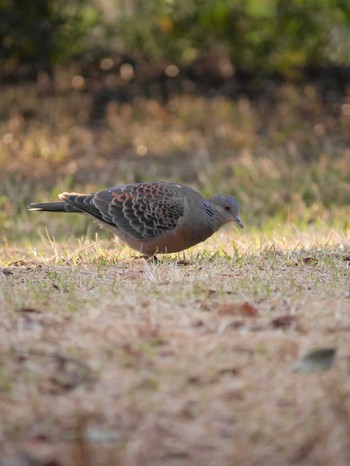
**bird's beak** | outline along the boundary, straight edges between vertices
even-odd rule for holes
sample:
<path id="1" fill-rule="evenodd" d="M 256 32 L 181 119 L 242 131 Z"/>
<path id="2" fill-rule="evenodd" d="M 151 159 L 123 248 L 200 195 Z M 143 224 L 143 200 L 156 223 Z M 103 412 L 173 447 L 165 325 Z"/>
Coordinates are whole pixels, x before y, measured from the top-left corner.
<path id="1" fill-rule="evenodd" d="M 244 226 L 244 225 L 241 219 L 237 216 L 235 218 L 234 216 L 234 220 L 243 230 Z"/>

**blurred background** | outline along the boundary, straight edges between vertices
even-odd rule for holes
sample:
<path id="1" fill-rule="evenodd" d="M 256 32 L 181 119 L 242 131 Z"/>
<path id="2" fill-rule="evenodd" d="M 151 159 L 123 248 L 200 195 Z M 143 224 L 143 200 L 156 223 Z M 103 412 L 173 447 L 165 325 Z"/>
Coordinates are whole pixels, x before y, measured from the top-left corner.
<path id="1" fill-rule="evenodd" d="M 219 191 L 237 196 L 242 204 L 242 218 L 251 227 L 270 229 L 278 223 L 292 223 L 301 228 L 321 224 L 347 231 L 350 227 L 350 4 L 347 0 L 94 0 L 1 0 L 0 9 L 0 240 L 4 243 L 34 236 L 38 225 L 55 221 L 55 236 L 84 233 L 87 225 L 79 220 L 43 217 L 26 211 L 28 202 L 55 199 L 61 190 L 88 191 L 130 182 L 163 180 L 187 183 L 209 195 Z"/>

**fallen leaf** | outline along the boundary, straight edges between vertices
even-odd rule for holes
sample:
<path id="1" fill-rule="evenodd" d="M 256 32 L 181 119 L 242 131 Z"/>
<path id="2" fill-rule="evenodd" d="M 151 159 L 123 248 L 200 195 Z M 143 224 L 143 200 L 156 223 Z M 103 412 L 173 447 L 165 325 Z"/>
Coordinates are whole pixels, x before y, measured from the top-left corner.
<path id="1" fill-rule="evenodd" d="M 27 307 L 23 307 L 19 309 L 18 308 L 17 312 L 25 314 L 28 313 L 39 314 L 43 312 L 39 310 L 34 308 Z"/>
<path id="2" fill-rule="evenodd" d="M 271 323 L 272 327 L 276 328 L 280 328 L 284 329 L 289 327 L 293 324 L 295 324 L 297 320 L 296 316 L 288 314 L 284 315 L 282 315 L 277 317 L 271 321 Z"/>
<path id="3" fill-rule="evenodd" d="M 205 326 L 204 322 L 202 322 L 204 321 L 199 319 L 197 320 L 196 320 L 191 323 L 191 327 L 194 328 L 201 328 Z"/>
<path id="4" fill-rule="evenodd" d="M 257 308 L 248 302 L 245 302 L 241 304 L 233 303 L 224 303 L 220 306 L 218 310 L 218 314 L 223 315 L 231 315 L 235 316 L 239 315 L 249 317 L 255 317 L 257 316 L 259 312 Z"/>
<path id="5" fill-rule="evenodd" d="M 331 368 L 334 362 L 336 352 L 336 348 L 320 348 L 322 349 L 315 350 L 309 353 L 300 359 L 294 364 L 293 369 L 295 371 L 303 373 L 313 373 L 325 371 Z"/>
<path id="6" fill-rule="evenodd" d="M 316 265 L 318 263 L 318 259 L 311 257 L 306 257 L 302 259 L 302 262 L 305 264 Z"/>
<path id="7" fill-rule="evenodd" d="M 258 314 L 259 313 L 257 308 L 251 304 L 247 302 L 244 302 L 240 307 L 241 313 L 244 315 L 251 317 L 256 317 Z"/>
<path id="8" fill-rule="evenodd" d="M 191 265 L 191 263 L 185 260 L 179 260 L 178 262 L 177 260 L 177 265 L 182 266 L 186 266 Z"/>
<path id="9" fill-rule="evenodd" d="M 198 376 L 193 375 L 188 378 L 188 384 L 199 385 L 202 381 L 202 379 Z"/>

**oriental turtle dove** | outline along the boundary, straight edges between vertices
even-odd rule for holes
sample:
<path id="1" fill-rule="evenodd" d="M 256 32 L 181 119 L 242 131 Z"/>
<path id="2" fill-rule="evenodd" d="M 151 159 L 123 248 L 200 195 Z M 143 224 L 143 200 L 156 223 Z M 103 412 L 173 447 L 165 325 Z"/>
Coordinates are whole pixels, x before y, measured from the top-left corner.
<path id="1" fill-rule="evenodd" d="M 239 203 L 235 198 L 227 195 L 218 194 L 206 199 L 197 191 L 187 186 L 179 184 L 162 182 L 151 182 L 130 184 L 114 187 L 90 194 L 69 193 L 65 192 L 59 195 L 61 202 L 30 204 L 27 209 L 41 211 L 87 213 L 99 221 L 101 225 L 111 230 L 130 247 L 149 257 L 153 256 L 158 253 L 169 253 L 181 251 L 207 239 L 223 225 L 233 221 L 243 228 L 243 224 L 239 216 Z"/>

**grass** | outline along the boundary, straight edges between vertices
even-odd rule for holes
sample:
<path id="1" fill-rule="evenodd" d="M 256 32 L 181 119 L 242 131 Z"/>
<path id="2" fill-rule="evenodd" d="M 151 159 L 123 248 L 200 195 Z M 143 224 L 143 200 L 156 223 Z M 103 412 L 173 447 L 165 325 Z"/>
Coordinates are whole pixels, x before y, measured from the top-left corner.
<path id="1" fill-rule="evenodd" d="M 182 256 L 165 258 L 156 264 L 131 258 L 128 251 L 111 249 L 111 243 L 85 241 L 68 246 L 47 241 L 34 249 L 6 251 L 0 282 L 2 334 L 0 352 L 0 401 L 2 416 L 1 447 L 8 457 L 25 452 L 45 464 L 53 460 L 60 464 L 198 464 L 343 464 L 348 461 L 349 407 L 350 394 L 348 386 L 349 274 L 348 238 L 335 232 L 315 249 L 313 237 L 294 232 L 292 240 L 254 245 L 260 240 L 254 234 L 239 238 L 237 232 L 225 231 L 208 241 L 206 249 L 200 246 L 186 253 L 187 265 L 177 265 Z M 293 364 L 309 350 L 327 347 L 337 348 L 336 363 L 327 373 L 299 374 L 292 371 Z"/>
<path id="2" fill-rule="evenodd" d="M 341 465 L 350 463 L 349 318 L 350 277 L 349 272 L 349 170 L 347 101 L 325 106 L 311 90 L 280 89 L 274 116 L 266 120 L 267 103 L 227 102 L 221 99 L 175 98 L 165 107 L 142 99 L 131 106 L 111 104 L 104 128 L 87 127 L 88 95 L 67 92 L 44 98 L 39 106 L 34 88 L 6 88 L 0 107 L 2 145 L 0 149 L 1 178 L 0 275 L 0 463 L 55 465 L 287 465 Z M 215 190 L 237 194 L 242 203 L 242 217 L 248 227 L 243 231 L 227 226 L 206 242 L 182 254 L 162 257 L 156 264 L 132 258 L 133 253 L 109 238 L 84 217 L 25 212 L 25 205 L 30 201 L 54 199 L 61 189 L 92 190 L 117 183 L 157 178 L 183 180 L 211 195 Z M 326 371 L 308 374 L 294 371 L 296 360 L 317 348 L 336 348 L 333 367 Z"/>

